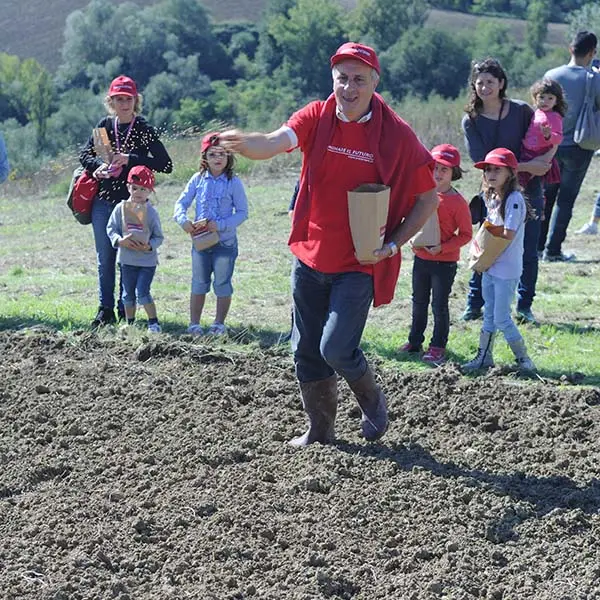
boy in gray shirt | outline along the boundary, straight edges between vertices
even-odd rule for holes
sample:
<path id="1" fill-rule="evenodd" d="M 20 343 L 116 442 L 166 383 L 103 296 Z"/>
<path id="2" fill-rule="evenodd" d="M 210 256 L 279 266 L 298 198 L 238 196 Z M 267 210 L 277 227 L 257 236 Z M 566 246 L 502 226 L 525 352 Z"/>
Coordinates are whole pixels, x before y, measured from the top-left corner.
<path id="1" fill-rule="evenodd" d="M 150 290 L 158 262 L 157 248 L 162 244 L 164 238 L 158 213 L 148 200 L 154 189 L 154 174 L 147 166 L 135 166 L 128 172 L 127 185 L 131 199 L 120 202 L 114 209 L 107 225 L 107 233 L 113 247 L 117 248 L 117 261 L 120 266 L 123 286 L 123 302 L 128 325 L 135 323 L 136 305 L 142 304 L 148 316 L 148 332 L 159 333 L 161 329 L 157 316 L 156 309 Z"/>

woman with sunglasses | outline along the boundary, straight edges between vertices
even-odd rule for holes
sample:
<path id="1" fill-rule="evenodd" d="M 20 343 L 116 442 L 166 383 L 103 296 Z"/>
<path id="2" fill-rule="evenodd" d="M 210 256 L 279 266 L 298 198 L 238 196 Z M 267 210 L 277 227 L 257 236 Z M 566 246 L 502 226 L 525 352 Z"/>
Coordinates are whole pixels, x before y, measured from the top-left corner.
<path id="1" fill-rule="evenodd" d="M 506 98 L 507 76 L 500 63 L 491 57 L 473 65 L 469 83 L 470 93 L 462 123 L 466 147 L 473 162 L 483 161 L 488 152 L 497 147 L 508 148 L 519 158 L 522 143 L 534 113 L 533 109 L 525 102 Z M 541 216 L 543 208 L 543 193 L 541 177 L 549 170 L 555 148 L 545 154 L 526 162 L 518 162 L 518 170 L 532 175 L 524 191 L 524 195 L 535 212 L 537 218 L 528 220 L 525 227 L 523 267 L 518 287 L 517 318 L 520 322 L 536 323 L 531 309 L 538 277 L 538 258 L 537 245 L 541 229 Z M 481 274 L 474 273 L 470 280 L 466 309 L 462 318 L 467 321 L 481 318 L 484 309 L 481 288 Z"/>

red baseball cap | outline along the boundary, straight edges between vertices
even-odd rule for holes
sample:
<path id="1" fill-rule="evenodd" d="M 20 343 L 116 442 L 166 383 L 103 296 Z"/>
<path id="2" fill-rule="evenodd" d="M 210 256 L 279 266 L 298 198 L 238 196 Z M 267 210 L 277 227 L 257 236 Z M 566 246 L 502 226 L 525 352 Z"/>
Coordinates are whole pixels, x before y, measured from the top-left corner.
<path id="1" fill-rule="evenodd" d="M 334 55 L 330 58 L 331 67 L 344 60 L 351 59 L 359 60 L 370 67 L 376 70 L 379 75 L 380 71 L 380 64 L 376 53 L 374 49 L 368 46 L 359 43 L 351 42 L 347 42 L 339 47 Z"/>
<path id="2" fill-rule="evenodd" d="M 130 78 L 124 75 L 120 75 L 111 82 L 108 94 L 110 96 L 122 95 L 134 97 L 138 96 L 137 88 L 135 82 Z"/>
<path id="3" fill-rule="evenodd" d="M 431 150 L 431 154 L 435 161 L 443 165 L 451 168 L 460 166 L 460 161 L 461 159 L 460 154 L 457 148 L 450 144 L 442 144 L 437 146 L 436 146 Z"/>
<path id="4" fill-rule="evenodd" d="M 201 144 L 201 151 L 203 153 L 213 146 L 219 145 L 219 138 L 220 132 L 210 132 L 203 137 Z"/>
<path id="5" fill-rule="evenodd" d="M 131 168 L 128 174 L 127 181 L 128 183 L 141 186 L 149 189 L 153 191 L 155 183 L 155 177 L 153 172 L 148 166 L 138 165 Z"/>
<path id="6" fill-rule="evenodd" d="M 486 154 L 485 159 L 474 164 L 474 167 L 480 169 L 484 169 L 486 165 L 492 165 L 509 168 L 516 171 L 518 167 L 518 162 L 513 152 L 506 148 L 496 148 Z"/>

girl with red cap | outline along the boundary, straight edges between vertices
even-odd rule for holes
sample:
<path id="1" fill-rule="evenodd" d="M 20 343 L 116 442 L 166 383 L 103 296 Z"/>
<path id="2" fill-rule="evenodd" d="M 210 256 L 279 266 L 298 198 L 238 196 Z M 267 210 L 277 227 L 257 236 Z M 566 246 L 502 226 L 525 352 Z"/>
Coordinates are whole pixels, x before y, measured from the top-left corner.
<path id="1" fill-rule="evenodd" d="M 162 244 L 164 238 L 158 213 L 148 200 L 154 190 L 155 180 L 154 173 L 148 167 L 137 165 L 128 172 L 127 185 L 130 195 L 129 199 L 118 204 L 113 211 L 107 225 L 106 232 L 113 246 L 117 251 L 117 261 L 120 266 L 123 285 L 123 302 L 128 326 L 135 322 L 136 305 L 142 304 L 148 318 L 148 331 L 152 333 L 160 333 L 161 329 L 157 316 L 156 307 L 150 290 L 158 262 L 157 248 Z"/>
<path id="2" fill-rule="evenodd" d="M 498 329 L 502 332 L 516 359 L 517 365 L 520 371 L 535 371 L 535 365 L 529 357 L 522 337 L 511 316 L 511 308 L 523 266 L 523 247 L 525 231 L 525 223 L 528 207 L 519 186 L 517 173 L 519 164 L 513 152 L 505 148 L 496 148 L 487 154 L 484 160 L 475 163 L 475 167 L 483 170 L 483 181 L 482 186 L 487 212 L 486 220 L 494 231 L 494 235 L 510 240 L 509 244 L 482 277 L 482 291 L 486 308 L 484 312 L 478 352 L 474 359 L 463 365 L 464 370 L 471 371 L 494 366 L 493 355 L 494 338 Z"/>
<path id="3" fill-rule="evenodd" d="M 231 304 L 233 289 L 231 281 L 238 252 L 236 228 L 248 218 L 247 199 L 242 181 L 234 174 L 234 155 L 221 146 L 218 133 L 209 133 L 202 139 L 200 169 L 191 179 L 175 204 L 174 219 L 194 240 L 204 233 L 213 233 L 214 245 L 199 249 L 192 243 L 192 287 L 190 299 L 190 324 L 187 332 L 193 335 L 202 335 L 204 331 L 200 323 L 206 297 L 212 283 L 213 289 L 217 298 L 215 320 L 208 330 L 210 335 L 222 335 L 226 333 L 225 321 Z M 195 201 L 195 217 L 193 221 L 188 218 L 187 211 Z"/>
<path id="4" fill-rule="evenodd" d="M 115 322 L 115 272 L 117 252 L 107 235 L 106 228 L 111 214 L 117 204 L 129 197 L 127 182 L 130 169 L 137 166 L 144 166 L 156 172 L 170 173 L 174 166 L 164 146 L 160 140 L 158 131 L 140 115 L 142 98 L 133 79 L 121 74 L 111 82 L 105 101 L 108 115 L 99 121 L 95 128 L 105 131 L 110 144 L 109 152 L 104 157 L 97 154 L 92 135 L 80 153 L 80 162 L 90 175 L 99 181 L 99 190 L 92 207 L 92 222 L 97 258 L 99 293 L 99 308 L 92 324 L 94 328 Z M 118 305 L 119 318 L 125 317 L 120 290 Z"/>
<path id="5" fill-rule="evenodd" d="M 430 297 L 434 319 L 434 327 L 430 345 L 422 360 L 433 365 L 439 365 L 445 361 L 445 350 L 448 338 L 450 325 L 449 310 L 449 299 L 456 273 L 461 248 L 471 240 L 472 234 L 471 216 L 467 202 L 461 194 L 452 186 L 452 182 L 461 178 L 460 153 L 455 147 L 449 144 L 443 144 L 432 148 L 431 153 L 435 161 L 434 174 L 439 202 L 437 213 L 440 231 L 440 243 L 434 246 L 420 247 L 411 247 L 415 255 L 412 273 L 412 323 L 408 342 L 401 347 L 400 352 L 421 353 L 428 317 Z"/>

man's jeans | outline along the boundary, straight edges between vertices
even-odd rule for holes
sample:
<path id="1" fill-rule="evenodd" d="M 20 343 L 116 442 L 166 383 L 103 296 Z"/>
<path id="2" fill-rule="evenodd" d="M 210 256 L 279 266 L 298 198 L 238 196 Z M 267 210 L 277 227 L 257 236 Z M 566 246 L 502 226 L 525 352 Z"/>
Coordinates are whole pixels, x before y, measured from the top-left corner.
<path id="1" fill-rule="evenodd" d="M 304 382 L 326 379 L 336 372 L 351 382 L 363 376 L 368 366 L 359 345 L 373 298 L 373 278 L 369 273 L 353 272 L 327 274 L 314 270 L 295 258 L 292 265 L 291 283 L 294 306 L 294 322 L 291 339 L 298 380 Z"/>
<path id="2" fill-rule="evenodd" d="M 115 302 L 114 295 L 116 275 L 116 260 L 117 250 L 112 246 L 111 241 L 107 234 L 106 229 L 109 219 L 114 207 L 111 203 L 97 196 L 92 204 L 92 226 L 94 235 L 97 259 L 99 291 L 99 304 L 104 307 L 114 310 Z M 121 284 L 119 284 L 119 305 L 121 305 Z"/>
<path id="3" fill-rule="evenodd" d="M 541 217 L 543 206 L 543 195 L 540 177 L 533 177 L 529 182 L 525 190 L 525 197 L 535 212 L 537 219 L 528 219 L 525 225 L 523 260 L 523 267 L 518 287 L 518 294 L 517 310 L 530 310 L 535 296 L 539 265 L 538 252 L 538 242 L 542 226 Z M 467 307 L 477 310 L 481 309 L 484 303 L 482 292 L 481 275 L 474 271 L 469 282 L 469 290 L 467 298 Z"/>
<path id="4" fill-rule="evenodd" d="M 560 168 L 561 178 L 560 183 L 546 185 L 545 190 L 546 203 L 544 212 L 545 216 L 538 246 L 538 250 L 544 250 L 544 245 L 548 255 L 561 255 L 562 247 L 572 215 L 574 204 L 594 153 L 590 150 L 585 150 L 576 145 L 557 148 L 556 157 Z"/>
<path id="5" fill-rule="evenodd" d="M 429 303 L 432 296 L 432 310 L 434 318 L 434 326 L 431 341 L 431 346 L 445 348 L 447 343 L 450 325 L 449 308 L 449 297 L 457 270 L 457 263 L 431 260 L 424 260 L 415 256 L 413 265 L 412 278 L 412 323 L 409 338 L 410 344 L 416 347 L 422 346 L 424 339 L 424 333 L 427 326 Z"/>

